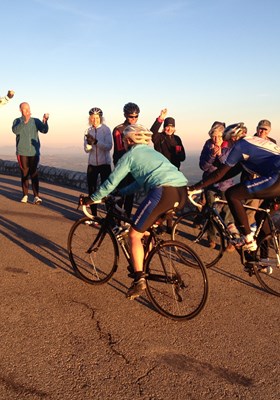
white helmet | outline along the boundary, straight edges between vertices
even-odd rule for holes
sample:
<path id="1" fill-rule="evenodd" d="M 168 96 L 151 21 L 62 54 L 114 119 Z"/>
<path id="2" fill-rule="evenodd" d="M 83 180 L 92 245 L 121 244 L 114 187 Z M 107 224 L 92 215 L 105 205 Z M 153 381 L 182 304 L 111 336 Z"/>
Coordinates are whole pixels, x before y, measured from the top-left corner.
<path id="1" fill-rule="evenodd" d="M 134 143 L 139 144 L 149 144 L 151 140 L 152 133 L 150 130 L 143 126 L 139 124 L 132 124 L 127 126 L 123 132 L 123 138 L 130 138 Z"/>
<path id="2" fill-rule="evenodd" d="M 247 128 L 245 127 L 243 122 L 239 123 L 236 123 L 228 126 L 224 131 L 223 136 L 224 140 L 229 140 L 232 138 L 236 138 L 237 140 L 245 136 L 247 132 Z"/>

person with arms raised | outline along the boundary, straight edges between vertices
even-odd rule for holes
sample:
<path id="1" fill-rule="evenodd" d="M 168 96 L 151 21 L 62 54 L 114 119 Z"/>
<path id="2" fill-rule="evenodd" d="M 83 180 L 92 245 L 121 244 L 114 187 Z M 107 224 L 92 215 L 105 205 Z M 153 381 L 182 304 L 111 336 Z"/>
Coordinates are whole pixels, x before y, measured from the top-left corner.
<path id="1" fill-rule="evenodd" d="M 155 149 L 162 154 L 174 165 L 180 170 L 181 162 L 185 161 L 185 150 L 180 137 L 177 135 L 175 135 L 175 119 L 171 117 L 166 117 L 168 112 L 166 108 L 161 110 L 159 117 L 155 121 L 151 128 L 152 134 L 153 132 L 152 139 Z M 172 215 L 169 215 L 166 221 L 167 225 L 166 229 L 167 233 L 171 233 L 173 220 Z M 159 131 L 162 124 L 164 124 L 162 132 Z"/>
<path id="2" fill-rule="evenodd" d="M 11 99 L 14 97 L 15 92 L 13 90 L 9 90 L 6 96 L 2 97 L 0 97 L 0 106 L 2 106 L 8 103 L 10 100 Z"/>
<path id="3" fill-rule="evenodd" d="M 39 196 L 39 184 L 38 167 L 40 156 L 40 142 L 38 132 L 45 134 L 47 133 L 49 128 L 48 125 L 49 114 L 45 113 L 43 116 L 42 121 L 40 119 L 31 117 L 30 105 L 26 102 L 20 104 L 21 117 L 14 120 L 12 127 L 12 131 L 16 136 L 16 152 L 17 158 L 21 172 L 21 180 L 23 195 L 21 202 L 26 203 L 28 202 L 29 180 L 30 175 L 34 197 L 33 204 L 41 204 L 42 200 Z"/>

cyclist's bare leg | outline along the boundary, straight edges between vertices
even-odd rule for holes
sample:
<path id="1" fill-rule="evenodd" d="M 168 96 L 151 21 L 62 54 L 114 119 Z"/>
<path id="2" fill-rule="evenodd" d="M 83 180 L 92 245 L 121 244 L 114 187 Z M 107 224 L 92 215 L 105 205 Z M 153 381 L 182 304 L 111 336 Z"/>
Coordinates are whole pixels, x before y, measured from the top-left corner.
<path id="1" fill-rule="evenodd" d="M 137 231 L 131 227 L 129 233 L 129 237 L 132 263 L 134 268 L 134 273 L 135 277 L 132 285 L 129 289 L 127 293 L 127 298 L 133 299 L 141 295 L 141 292 L 146 289 L 146 284 L 144 275 L 143 271 L 144 253 L 144 249 L 141 240 L 145 234 Z"/>
<path id="2" fill-rule="evenodd" d="M 134 269 L 135 272 L 139 272 L 143 271 L 144 250 L 141 239 L 142 239 L 145 234 L 146 233 L 143 233 L 139 232 L 132 228 L 131 227 L 129 233 L 129 237 L 131 252 L 131 257 Z"/>

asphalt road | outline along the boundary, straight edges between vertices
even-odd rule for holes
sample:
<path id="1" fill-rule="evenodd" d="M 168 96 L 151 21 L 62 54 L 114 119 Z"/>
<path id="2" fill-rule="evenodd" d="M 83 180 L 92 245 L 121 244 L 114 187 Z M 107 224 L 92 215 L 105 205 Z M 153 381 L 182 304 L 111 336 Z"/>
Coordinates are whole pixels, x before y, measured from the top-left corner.
<path id="1" fill-rule="evenodd" d="M 1 235 L 0 302 L 1 319 L 0 328 L 0 400 L 45 399 L 49 400 L 130 399 L 158 400 L 163 399 L 194 400 L 209 399 L 280 400 L 279 371 L 279 299 L 263 291 L 255 278 L 244 273 L 236 254 L 225 256 L 216 267 L 209 271 L 210 293 L 207 305 L 199 316 L 189 322 L 174 322 L 159 315 L 152 307 L 145 296 L 137 301 L 129 301 L 124 297 L 131 280 L 126 275 L 126 265 L 123 259 L 111 282 L 99 287 L 93 287 L 76 278 L 70 265 L 66 249 L 67 236 L 72 223 L 81 216 L 81 212 L 76 210 L 78 191 L 41 183 L 41 194 L 43 205 L 20 204 L 21 192 L 19 178 L 0 175 L 0 231 Z"/>

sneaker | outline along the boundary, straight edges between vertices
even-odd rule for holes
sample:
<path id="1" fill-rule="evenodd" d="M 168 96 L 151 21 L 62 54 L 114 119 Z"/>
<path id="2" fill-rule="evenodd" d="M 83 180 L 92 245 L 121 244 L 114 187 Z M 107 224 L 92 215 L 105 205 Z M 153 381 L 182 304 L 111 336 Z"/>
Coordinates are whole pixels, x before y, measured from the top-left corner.
<path id="1" fill-rule="evenodd" d="M 233 244 L 234 244 L 236 248 L 240 248 L 241 247 L 246 251 L 256 251 L 257 249 L 257 244 L 256 240 L 252 240 L 248 242 L 246 241 L 244 237 L 242 237 L 235 240 L 234 240 Z"/>
<path id="2" fill-rule="evenodd" d="M 21 203 L 27 203 L 28 201 L 28 196 L 26 195 L 24 195 L 21 200 Z"/>
<path id="3" fill-rule="evenodd" d="M 42 203 L 42 199 L 37 196 L 35 196 L 34 199 L 33 204 L 40 205 Z"/>
<path id="4" fill-rule="evenodd" d="M 243 245 L 243 249 L 246 251 L 256 251 L 257 249 L 257 244 L 256 240 L 251 240 L 253 241 L 247 242 L 245 240 L 245 244 Z"/>
<path id="5" fill-rule="evenodd" d="M 269 275 L 271 275 L 273 271 L 273 269 L 270 265 L 266 265 L 272 262 L 271 261 L 269 258 L 261 258 L 259 262 L 259 268 L 260 272 L 265 273 Z"/>
<path id="6" fill-rule="evenodd" d="M 138 281 L 133 281 L 133 282 L 126 295 L 127 298 L 131 300 L 135 299 L 135 298 L 139 297 L 146 288 L 146 281 L 145 277 L 142 277 L 137 280 Z"/>

